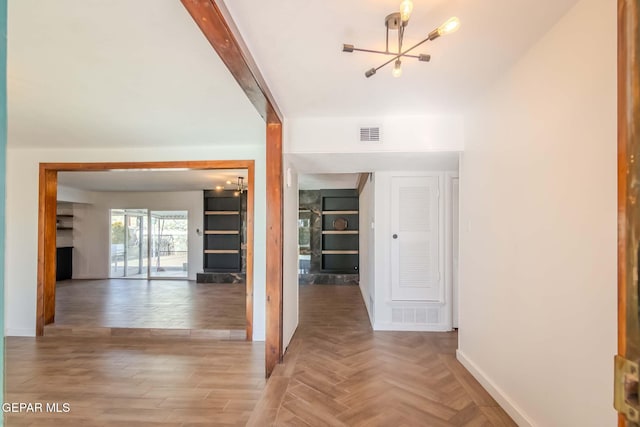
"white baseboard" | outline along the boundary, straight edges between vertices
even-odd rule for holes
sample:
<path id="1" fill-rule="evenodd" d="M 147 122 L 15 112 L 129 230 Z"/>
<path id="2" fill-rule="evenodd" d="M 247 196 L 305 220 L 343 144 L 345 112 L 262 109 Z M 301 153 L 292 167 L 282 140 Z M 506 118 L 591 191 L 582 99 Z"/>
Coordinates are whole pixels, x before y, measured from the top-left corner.
<path id="1" fill-rule="evenodd" d="M 370 307 L 371 303 L 369 294 L 366 292 L 361 283 L 360 282 L 359 286 L 363 300 L 365 305 L 371 326 L 374 327 L 374 320 L 371 312 L 372 308 Z"/>
<path id="2" fill-rule="evenodd" d="M 411 324 L 389 323 L 375 323 L 372 328 L 376 331 L 406 331 L 429 332 L 448 332 L 452 329 L 443 325 L 421 325 Z"/>
<path id="3" fill-rule="evenodd" d="M 26 328 L 6 328 L 5 331 L 5 336 L 8 337 L 35 337 L 35 331 L 34 329 Z"/>
<path id="4" fill-rule="evenodd" d="M 519 427 L 533 427 L 534 425 L 531 420 L 518 405 L 514 402 L 474 363 L 470 360 L 458 349 L 456 353 L 457 360 L 466 368 L 487 391 L 512 418 Z"/>

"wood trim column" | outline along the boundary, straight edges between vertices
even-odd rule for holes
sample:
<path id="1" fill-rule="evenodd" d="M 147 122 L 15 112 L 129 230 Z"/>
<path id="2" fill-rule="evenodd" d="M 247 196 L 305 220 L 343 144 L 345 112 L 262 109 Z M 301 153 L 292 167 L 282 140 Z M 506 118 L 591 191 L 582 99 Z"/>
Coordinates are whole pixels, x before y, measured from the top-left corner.
<path id="1" fill-rule="evenodd" d="M 57 200 L 57 171 L 47 169 L 44 165 L 40 165 L 39 178 L 39 209 L 38 260 L 37 303 L 37 311 L 43 315 L 36 318 L 36 335 L 41 336 L 44 332 L 44 326 L 54 322 L 55 314 L 56 255 L 56 222 Z"/>
<path id="2" fill-rule="evenodd" d="M 639 267 L 638 253 L 640 242 L 640 171 L 638 167 L 640 159 L 640 74 L 639 66 L 640 44 L 639 14 L 640 10 L 640 0 L 618 0 L 618 354 L 626 359 L 633 360 L 640 358 L 640 323 L 638 317 L 638 286 L 636 272 Z M 618 426 L 628 426 L 624 416 L 620 415 Z"/>
<path id="3" fill-rule="evenodd" d="M 247 207 L 246 242 L 246 270 L 245 274 L 246 292 L 246 341 L 253 341 L 253 321 L 254 289 L 255 284 L 254 275 L 254 255 L 255 251 L 254 234 L 255 214 L 254 210 L 255 202 L 255 173 L 253 164 L 248 169 Z"/>
<path id="4" fill-rule="evenodd" d="M 265 355 L 266 375 L 269 376 L 277 364 L 281 361 L 283 340 L 282 323 L 283 251 L 283 222 L 282 208 L 283 198 L 282 194 L 283 186 L 282 128 L 281 123 L 267 123 L 266 152 L 267 174 L 266 178 L 267 192 L 267 212 L 266 295 L 266 350 Z"/>
<path id="5" fill-rule="evenodd" d="M 266 145 L 267 167 L 266 183 L 267 189 L 267 231 L 266 242 L 267 246 L 266 265 L 266 358 L 265 363 L 267 377 L 271 374 L 272 370 L 282 357 L 282 288 L 283 279 L 282 212 L 283 207 L 282 184 L 282 129 L 283 117 L 267 85 L 223 2 L 219 0 L 180 0 L 215 51 L 224 63 L 261 116 L 265 119 L 267 129 Z"/>

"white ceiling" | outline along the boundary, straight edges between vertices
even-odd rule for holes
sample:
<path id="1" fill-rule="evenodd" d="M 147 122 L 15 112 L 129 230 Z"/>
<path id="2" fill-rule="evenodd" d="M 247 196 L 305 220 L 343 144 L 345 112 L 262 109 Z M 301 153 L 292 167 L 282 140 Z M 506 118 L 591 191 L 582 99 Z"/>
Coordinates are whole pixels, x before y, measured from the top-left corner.
<path id="1" fill-rule="evenodd" d="M 8 0 L 8 98 L 10 147 L 149 147 L 224 144 L 263 144 L 265 124 L 178 0 Z M 406 60 L 402 78 L 394 79 L 388 66 L 367 80 L 362 73 L 385 58 L 361 52 L 349 54 L 341 52 L 342 43 L 351 43 L 359 47 L 382 49 L 384 42 L 384 16 L 397 9 L 399 0 L 325 0 L 321 1 L 279 0 L 226 0 L 226 4 L 283 112 L 287 118 L 307 116 L 375 116 L 458 113 L 480 92 L 488 89 L 495 76 L 503 71 L 554 24 L 577 0 L 415 0 L 414 12 L 406 31 L 405 47 L 425 37 L 428 32 L 454 14 L 463 22 L 459 32 L 426 44 L 419 52 L 433 54 L 430 64 Z"/>
<path id="2" fill-rule="evenodd" d="M 334 189 L 353 189 L 357 188 L 357 185 L 359 174 L 302 174 L 298 176 L 298 186 L 300 190 L 311 190 Z"/>
<path id="3" fill-rule="evenodd" d="M 89 191 L 200 191 L 206 189 L 213 189 L 217 186 L 222 186 L 226 189 L 234 191 L 237 187 L 237 177 L 244 176 L 246 185 L 247 170 L 233 170 L 155 170 L 151 171 L 131 170 L 95 172 L 59 172 L 58 177 L 58 184 L 66 187 Z M 231 184 L 226 184 L 226 181 L 231 181 Z"/>
<path id="4" fill-rule="evenodd" d="M 193 145 L 220 143 L 264 144 L 264 123 L 181 3 L 174 0 L 8 0 L 8 75 L 9 145 L 15 147 L 75 147 Z"/>
<path id="5" fill-rule="evenodd" d="M 317 116 L 370 116 L 457 112 L 490 86 L 494 79 L 518 58 L 556 22 L 578 0 L 414 0 L 413 14 L 405 33 L 405 46 L 410 46 L 426 37 L 428 33 L 451 16 L 458 16 L 462 23 L 459 31 L 423 45 L 417 52 L 433 54 L 431 63 L 421 63 L 416 60 L 405 59 L 402 78 L 392 78 L 389 65 L 367 80 L 364 75 L 365 71 L 384 62 L 385 57 L 361 52 L 345 53 L 341 51 L 343 43 L 353 44 L 357 47 L 384 50 L 385 34 L 384 19 L 387 14 L 398 10 L 400 0 L 329 0 L 317 1 L 283 0 L 258 1 L 252 0 L 224 0 L 286 117 Z"/>

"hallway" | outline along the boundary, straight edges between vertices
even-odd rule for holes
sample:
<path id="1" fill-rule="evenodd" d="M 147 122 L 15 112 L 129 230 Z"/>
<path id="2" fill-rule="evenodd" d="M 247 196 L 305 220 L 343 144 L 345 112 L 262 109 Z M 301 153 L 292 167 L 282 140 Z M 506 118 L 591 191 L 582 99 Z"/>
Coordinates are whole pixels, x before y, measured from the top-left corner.
<path id="1" fill-rule="evenodd" d="M 250 420 L 250 425 L 368 426 L 427 426 L 434 427 L 457 426 L 516 426 L 509 417 L 455 358 L 458 333 L 389 332 L 372 332 L 358 286 L 309 285 L 300 287 L 300 323 L 285 358 L 285 363 L 276 368 Z"/>

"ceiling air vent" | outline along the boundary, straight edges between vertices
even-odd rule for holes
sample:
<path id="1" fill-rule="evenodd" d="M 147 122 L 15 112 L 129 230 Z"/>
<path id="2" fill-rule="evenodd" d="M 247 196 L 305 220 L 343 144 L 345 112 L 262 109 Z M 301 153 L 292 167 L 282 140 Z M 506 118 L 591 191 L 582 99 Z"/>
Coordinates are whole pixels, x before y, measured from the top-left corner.
<path id="1" fill-rule="evenodd" d="M 360 127 L 360 142 L 381 142 L 381 132 L 380 127 L 376 126 L 377 127 Z"/>

